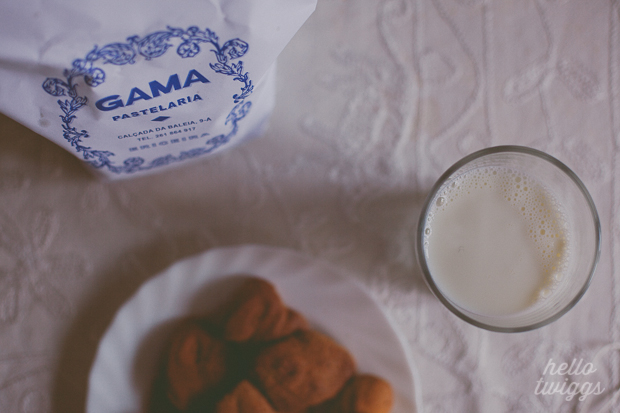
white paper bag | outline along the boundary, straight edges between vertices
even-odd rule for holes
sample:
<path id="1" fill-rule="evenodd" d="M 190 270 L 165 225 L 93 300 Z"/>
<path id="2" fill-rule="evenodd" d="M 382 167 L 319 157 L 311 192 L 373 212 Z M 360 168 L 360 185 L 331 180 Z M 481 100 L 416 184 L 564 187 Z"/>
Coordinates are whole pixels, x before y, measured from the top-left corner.
<path id="1" fill-rule="evenodd" d="M 0 3 L 0 111 L 72 152 L 98 171 L 112 178 L 122 178 L 159 170 L 218 152 L 260 134 L 272 110 L 275 90 L 275 63 L 278 55 L 315 8 L 317 0 L 107 0 L 21 0 Z"/>

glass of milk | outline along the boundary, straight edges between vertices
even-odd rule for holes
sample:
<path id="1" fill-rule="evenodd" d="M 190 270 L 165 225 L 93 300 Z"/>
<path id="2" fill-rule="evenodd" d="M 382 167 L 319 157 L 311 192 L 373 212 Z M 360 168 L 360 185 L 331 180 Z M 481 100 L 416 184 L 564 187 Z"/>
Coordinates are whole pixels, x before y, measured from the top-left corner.
<path id="1" fill-rule="evenodd" d="M 460 160 L 443 174 L 432 189 L 422 210 L 417 230 L 417 255 L 427 285 L 443 304 L 456 315 L 475 326 L 498 332 L 515 332 L 535 329 L 556 320 L 574 306 L 587 290 L 599 258 L 601 235 L 599 218 L 593 200 L 582 182 L 567 166 L 547 154 L 531 148 L 516 146 L 498 146 L 476 152 Z"/>

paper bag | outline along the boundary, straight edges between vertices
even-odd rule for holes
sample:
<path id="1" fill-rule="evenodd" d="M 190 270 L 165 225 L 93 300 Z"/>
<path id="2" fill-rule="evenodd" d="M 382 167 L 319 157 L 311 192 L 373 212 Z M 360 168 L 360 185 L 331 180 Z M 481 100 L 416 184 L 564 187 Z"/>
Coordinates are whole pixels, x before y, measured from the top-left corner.
<path id="1" fill-rule="evenodd" d="M 274 104 L 276 58 L 316 7 L 316 0 L 104 0 L 21 0 L 1 3 L 0 11 L 0 111 L 73 153 L 96 170 L 111 178 L 124 178 L 159 170 L 213 154 L 259 135 L 263 131 Z"/>

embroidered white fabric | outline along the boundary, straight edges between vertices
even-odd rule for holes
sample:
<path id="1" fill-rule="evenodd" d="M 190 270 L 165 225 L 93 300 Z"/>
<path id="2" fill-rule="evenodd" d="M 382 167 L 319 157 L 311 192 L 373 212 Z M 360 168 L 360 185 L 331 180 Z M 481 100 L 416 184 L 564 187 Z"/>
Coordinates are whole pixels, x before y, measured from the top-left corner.
<path id="1" fill-rule="evenodd" d="M 276 106 L 265 136 L 195 164 L 155 175 L 114 182 L 98 180 L 76 157 L 5 116 L 0 118 L 0 412 L 84 412 L 89 372 L 100 340 L 119 308 L 149 279 L 180 259 L 220 246 L 259 244 L 288 248 L 331 263 L 360 277 L 407 340 L 407 350 L 415 367 L 417 411 L 422 412 L 619 412 L 620 342 L 620 170 L 620 5 L 614 0 L 319 0 L 317 9 L 279 57 Z M 476 149 L 501 144 L 527 145 L 547 152 L 570 166 L 588 187 L 598 208 L 603 230 L 602 257 L 590 288 L 577 306 L 555 323 L 532 332 L 513 334 L 490 333 L 468 325 L 447 311 L 425 286 L 415 260 L 413 237 L 421 205 L 433 182 L 455 161 Z"/>

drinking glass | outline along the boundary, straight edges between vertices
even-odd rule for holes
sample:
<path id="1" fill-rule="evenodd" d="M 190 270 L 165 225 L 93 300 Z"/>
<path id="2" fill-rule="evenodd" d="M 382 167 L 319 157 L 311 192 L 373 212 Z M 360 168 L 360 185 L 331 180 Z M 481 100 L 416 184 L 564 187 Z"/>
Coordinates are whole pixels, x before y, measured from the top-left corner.
<path id="1" fill-rule="evenodd" d="M 601 232 L 599 217 L 592 198 L 584 185 L 574 172 L 561 162 L 548 154 L 535 149 L 519 146 L 497 146 L 475 152 L 458 161 L 441 176 L 432 188 L 425 202 L 419 219 L 416 237 L 416 246 L 418 261 L 427 285 L 436 297 L 453 313 L 470 324 L 488 330 L 500 332 L 517 332 L 535 329 L 555 321 L 571 309 L 585 293 L 592 279 L 600 254 Z M 513 171 L 537 181 L 552 195 L 563 210 L 570 243 L 569 254 L 561 280 L 548 296 L 517 312 L 506 314 L 492 314 L 477 312 L 458 304 L 452 295 L 440 287 L 429 265 L 429 261 L 427 237 L 432 220 L 429 214 L 441 196 L 451 184 L 471 171 L 487 167 Z"/>

